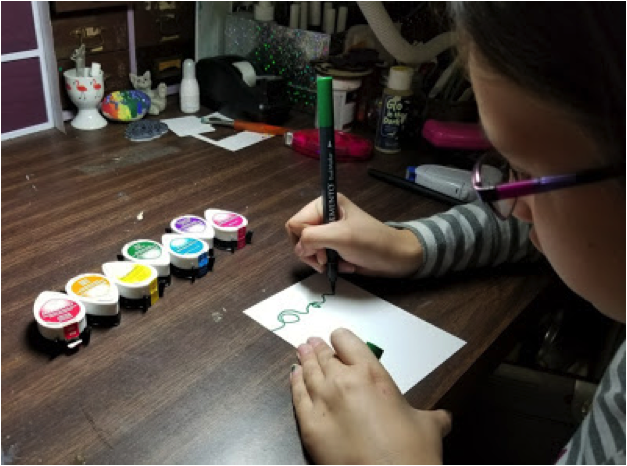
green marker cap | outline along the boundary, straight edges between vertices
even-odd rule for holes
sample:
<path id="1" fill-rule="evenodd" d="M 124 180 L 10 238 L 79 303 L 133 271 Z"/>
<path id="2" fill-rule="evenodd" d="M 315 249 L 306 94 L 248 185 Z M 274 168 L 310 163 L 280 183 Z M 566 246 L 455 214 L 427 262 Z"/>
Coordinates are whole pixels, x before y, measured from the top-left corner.
<path id="1" fill-rule="evenodd" d="M 384 350 L 372 343 L 368 342 L 366 343 L 369 348 L 376 357 L 378 359 L 380 359 L 384 351 Z"/>
<path id="2" fill-rule="evenodd" d="M 318 127 L 334 128 L 333 115 L 333 102 L 332 77 L 328 76 L 319 76 L 317 79 L 317 101 L 318 123 Z"/>

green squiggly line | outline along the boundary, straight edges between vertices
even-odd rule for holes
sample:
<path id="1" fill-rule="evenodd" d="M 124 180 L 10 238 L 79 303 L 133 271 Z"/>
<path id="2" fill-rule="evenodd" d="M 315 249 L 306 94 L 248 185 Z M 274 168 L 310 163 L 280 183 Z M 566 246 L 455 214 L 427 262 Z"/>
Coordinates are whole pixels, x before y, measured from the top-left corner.
<path id="1" fill-rule="evenodd" d="M 332 296 L 336 293 L 324 293 L 321 295 L 322 301 L 314 301 L 308 304 L 305 311 L 300 311 L 293 309 L 282 310 L 277 317 L 277 319 L 282 325 L 270 331 L 276 332 L 284 328 L 288 324 L 292 323 L 296 323 L 300 321 L 300 315 L 305 315 L 310 313 L 310 308 L 321 308 L 326 301 L 326 296 Z M 289 317 L 294 320 L 285 320 Z"/>

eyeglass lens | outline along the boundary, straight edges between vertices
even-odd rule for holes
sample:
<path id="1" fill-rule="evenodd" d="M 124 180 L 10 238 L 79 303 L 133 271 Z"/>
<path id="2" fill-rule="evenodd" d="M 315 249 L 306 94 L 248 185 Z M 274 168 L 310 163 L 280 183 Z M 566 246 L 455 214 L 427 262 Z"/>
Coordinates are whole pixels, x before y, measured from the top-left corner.
<path id="1" fill-rule="evenodd" d="M 517 177 L 516 173 L 511 169 L 507 160 L 500 155 L 494 153 L 485 157 L 480 167 L 480 177 L 482 186 L 494 186 L 505 183 L 516 181 Z M 492 209 L 500 218 L 505 219 L 510 216 L 514 208 L 517 198 L 507 199 L 492 201 L 489 204 Z"/>

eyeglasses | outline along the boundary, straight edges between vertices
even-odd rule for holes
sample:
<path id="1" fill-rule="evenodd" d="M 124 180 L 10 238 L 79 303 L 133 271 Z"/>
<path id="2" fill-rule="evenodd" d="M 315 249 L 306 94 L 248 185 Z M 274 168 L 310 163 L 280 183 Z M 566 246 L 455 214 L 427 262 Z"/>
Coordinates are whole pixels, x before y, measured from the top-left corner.
<path id="1" fill-rule="evenodd" d="M 625 176 L 625 165 L 614 165 L 606 167 L 586 170 L 572 174 L 556 175 L 537 178 L 526 179 L 509 165 L 508 161 L 501 155 L 495 152 L 488 152 L 481 157 L 474 166 L 472 178 L 474 188 L 479 198 L 489 205 L 498 218 L 504 220 L 511 216 L 518 197 L 536 194 L 583 184 L 598 182 L 615 177 Z"/>

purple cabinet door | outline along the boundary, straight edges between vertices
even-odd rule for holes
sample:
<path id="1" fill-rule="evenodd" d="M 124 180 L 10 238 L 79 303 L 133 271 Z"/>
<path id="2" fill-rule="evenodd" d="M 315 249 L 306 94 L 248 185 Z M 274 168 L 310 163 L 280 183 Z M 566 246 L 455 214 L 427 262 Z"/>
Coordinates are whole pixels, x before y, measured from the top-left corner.
<path id="1" fill-rule="evenodd" d="M 1 53 L 3 54 L 32 50 L 37 48 L 37 44 L 35 28 L 31 2 L 9 1 L 1 1 Z"/>
<path id="2" fill-rule="evenodd" d="M 1 132 L 3 133 L 47 122 L 46 106 L 40 64 L 38 57 L 12 61 L 3 62 L 1 69 L 2 73 L 1 86 L 2 97 L 1 108 Z"/>

